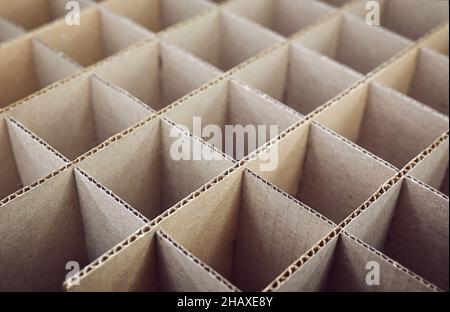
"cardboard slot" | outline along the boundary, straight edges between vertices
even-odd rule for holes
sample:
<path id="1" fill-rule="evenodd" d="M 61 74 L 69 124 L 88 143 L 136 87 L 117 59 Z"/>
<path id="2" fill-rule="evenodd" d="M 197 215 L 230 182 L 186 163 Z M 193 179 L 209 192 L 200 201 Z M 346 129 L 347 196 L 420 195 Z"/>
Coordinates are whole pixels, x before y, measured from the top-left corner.
<path id="1" fill-rule="evenodd" d="M 211 4 L 206 1 L 200 0 L 193 0 L 188 2 L 184 0 L 109 0 L 104 3 L 105 6 L 112 11 L 122 16 L 129 18 L 144 27 L 154 32 L 158 32 L 189 18 L 199 14 L 213 7 Z"/>
<path id="2" fill-rule="evenodd" d="M 80 70 L 80 66 L 71 62 L 59 53 L 49 48 L 40 41 L 33 39 L 27 39 L 16 42 L 4 48 L 0 49 L 0 109 L 31 94 L 47 86 L 52 83 L 70 75 Z"/>
<path id="3" fill-rule="evenodd" d="M 405 37 L 416 40 L 426 34 L 441 23 L 448 20 L 448 1 L 442 1 L 412 0 L 409 1 L 399 0 L 378 0 L 380 25 Z M 372 5 L 367 6 L 368 0 L 356 2 L 352 5 L 346 8 L 349 12 L 365 20 L 368 13 L 374 9 Z"/>
<path id="4" fill-rule="evenodd" d="M 3 19 L 0 15 L 0 43 L 1 43 L 7 40 L 18 37 L 24 34 L 25 30 L 19 26 L 12 23 L 5 19 Z"/>
<path id="5" fill-rule="evenodd" d="M 166 117 L 177 123 L 186 127 L 196 136 L 203 139 L 236 160 L 240 160 L 257 149 L 303 117 L 282 104 L 269 99 L 261 94 L 235 80 L 225 80 L 218 83 L 184 102 L 167 113 Z"/>
<path id="6" fill-rule="evenodd" d="M 259 156 L 255 161 L 250 162 L 249 167 L 258 172 L 269 181 L 287 192 L 336 223 L 340 223 L 362 204 L 382 185 L 395 174 L 395 170 L 374 157 L 359 149 L 341 137 L 317 124 L 303 125 L 286 135 L 284 139 Z M 272 171 L 262 171 L 260 166 L 276 155 L 276 169 Z"/>
<path id="7" fill-rule="evenodd" d="M 159 110 L 163 108 L 221 74 L 221 72 L 197 59 L 183 51 L 166 43 L 154 41 L 144 45 L 120 57 L 104 63 L 94 69 L 95 73 L 106 80 L 126 90 L 154 109 Z"/>
<path id="8" fill-rule="evenodd" d="M 448 198 L 408 177 L 391 189 L 346 227 L 346 231 L 362 239 L 409 269 L 443 289 L 448 291 L 449 277 L 449 255 L 448 251 L 449 245 L 449 203 Z"/>
<path id="9" fill-rule="evenodd" d="M 394 264 L 381 254 L 372 250 L 359 241 L 345 233 L 334 238 L 284 282 L 275 290 L 282 292 L 307 292 L 318 291 L 341 292 L 423 292 L 437 291 L 428 285 L 418 277 L 406 271 L 399 264 Z"/>
<path id="10" fill-rule="evenodd" d="M 201 292 L 234 292 L 238 290 L 235 287 L 228 283 L 215 273 L 212 273 L 213 269 L 201 262 L 201 261 L 175 242 L 169 235 L 162 231 L 157 231 L 158 273 L 160 281 L 160 290 L 167 292 L 184 292 L 188 291 Z"/>
<path id="11" fill-rule="evenodd" d="M 152 219 L 159 215 L 233 165 L 231 161 L 196 140 L 194 140 L 166 121 L 155 119 L 140 128 L 130 135 L 111 145 L 80 163 L 80 167 L 118 195 L 147 218 Z M 203 159 L 204 155 L 211 156 L 211 162 Z"/>
<path id="12" fill-rule="evenodd" d="M 47 175 L 54 170 L 67 164 L 67 160 L 52 149 L 38 138 L 22 125 L 12 118 L 2 116 L 0 128 L 0 163 L 1 165 L 0 170 L 1 174 L 0 181 L 0 199 L 4 198 L 23 187 L 32 183 Z"/>
<path id="13" fill-rule="evenodd" d="M 106 10 L 94 9 L 90 9 L 81 13 L 80 18 L 80 25 L 75 27 L 68 25 L 65 21 L 61 21 L 53 25 L 53 27 L 36 36 L 53 48 L 66 54 L 76 61 L 84 66 L 89 66 L 102 60 L 130 46 L 135 43 L 152 37 L 151 33 L 142 28 L 125 18 L 116 15 Z"/>
<path id="14" fill-rule="evenodd" d="M 3 263 L 0 267 L 0 289 L 6 291 L 55 291 L 62 290 L 62 284 L 68 274 L 76 270 L 77 266 L 81 269 L 90 261 L 127 237 L 133 231 L 144 224 L 142 220 L 136 217 L 94 184 L 79 177 L 75 178 L 72 169 L 68 169 L 37 187 L 27 192 L 25 196 L 20 196 L 7 204 L 0 209 L 0 219 L 10 221 L 0 223 L 0 233 L 3 241 L 0 247 L 0 257 Z M 107 222 L 118 219 L 122 222 Z"/>
<path id="15" fill-rule="evenodd" d="M 144 119 L 152 114 L 152 110 L 126 93 L 94 76 L 86 74 L 78 77 L 63 85 L 25 103 L 10 114 L 25 125 L 51 146 L 71 160 L 75 159 L 96 146 L 110 137 Z"/>
<path id="16" fill-rule="evenodd" d="M 239 78 L 258 89 L 293 108 L 304 115 L 308 114 L 317 108 L 336 96 L 363 76 L 329 59 L 322 57 L 316 53 L 303 47 L 295 45 L 281 47 L 248 65 L 234 74 Z"/>
<path id="17" fill-rule="evenodd" d="M 16 0 L 12 2 L 10 1 L 3 1 L 0 4 L 0 16 L 11 21 L 16 24 L 21 26 L 27 30 L 30 30 L 64 16 L 73 10 L 73 6 L 66 7 L 69 1 L 70 0 L 35 0 L 31 1 L 27 0 Z M 83 9 L 92 6 L 92 2 L 88 0 L 77 0 L 79 9 Z"/>
<path id="18" fill-rule="evenodd" d="M 343 13 L 330 19 L 299 36 L 295 41 L 300 44 L 315 50 L 327 56 L 364 74 L 367 74 L 384 62 L 388 60 L 407 46 L 412 42 L 396 34 L 379 27 L 375 27 L 368 25 L 354 16 Z"/>
<path id="19" fill-rule="evenodd" d="M 172 237 L 175 241 L 214 269 L 243 291 L 260 291 L 289 265 L 333 229 L 334 224 L 278 191 L 270 185 L 252 173 L 240 170 L 225 178 L 215 187 L 185 206 L 161 224 L 161 228 Z"/>
<path id="20" fill-rule="evenodd" d="M 371 152 L 400 169 L 430 145 L 448 129 L 448 118 L 431 110 L 427 107 L 390 89 L 376 83 L 372 83 L 360 87 L 345 96 L 317 116 L 316 121 L 348 138 L 363 148 Z"/>
<path id="21" fill-rule="evenodd" d="M 308 25 L 316 21 L 322 17 L 334 11 L 333 8 L 320 1 L 310 0 L 301 1 L 289 0 L 235 0 L 228 3 L 223 7 L 232 12 L 245 18 L 256 22 L 279 33 L 284 36 L 288 37 Z"/>
<path id="22" fill-rule="evenodd" d="M 209 14 L 207 14 L 165 34 L 164 38 L 169 42 L 180 47 L 222 70 L 228 70 L 264 50 L 282 41 L 282 37 L 266 30 L 258 25 L 236 16 L 228 12 L 213 11 Z"/>

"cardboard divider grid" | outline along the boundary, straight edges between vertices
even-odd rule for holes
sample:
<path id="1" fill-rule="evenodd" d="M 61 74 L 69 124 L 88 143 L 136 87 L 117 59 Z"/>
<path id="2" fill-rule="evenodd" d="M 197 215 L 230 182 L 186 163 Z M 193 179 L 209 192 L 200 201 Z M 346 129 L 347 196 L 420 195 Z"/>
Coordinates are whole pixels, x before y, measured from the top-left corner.
<path id="1" fill-rule="evenodd" d="M 0 199 L 0 290 L 103 291 L 448 291 L 448 196 L 448 157 L 448 15 L 437 2 L 423 8 L 423 1 L 412 0 L 402 12 L 400 0 L 381 1 L 381 28 L 365 24 L 365 2 L 340 0 L 307 0 L 300 4 L 285 0 L 279 2 L 244 0 L 219 1 L 193 0 L 191 7 L 181 0 L 112 0 L 82 3 L 80 27 L 71 27 L 64 21 L 65 0 L 37 1 L 25 9 L 26 0 L 21 0 L 9 7 L 0 5 L 0 49 Z M 262 131 L 266 136 L 256 147 L 244 141 L 245 152 L 238 156 L 195 131 L 194 116 L 222 129 L 227 125 L 278 125 L 277 133 Z M 376 286 L 366 280 L 368 263 L 380 264 L 381 280 Z M 10 29 L 15 24 L 31 32 L 10 40 Z M 411 25 L 409 16 L 417 16 L 417 23 Z"/>

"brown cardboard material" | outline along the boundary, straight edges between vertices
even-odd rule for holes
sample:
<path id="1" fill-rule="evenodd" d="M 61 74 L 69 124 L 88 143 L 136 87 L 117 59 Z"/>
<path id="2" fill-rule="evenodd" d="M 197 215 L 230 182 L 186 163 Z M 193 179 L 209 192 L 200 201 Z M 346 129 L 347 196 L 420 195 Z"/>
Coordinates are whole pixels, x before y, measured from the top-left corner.
<path id="1" fill-rule="evenodd" d="M 115 134 L 152 115 L 152 110 L 126 93 L 96 77 L 86 74 L 80 76 L 61 87 L 29 101 L 11 113 L 14 118 L 21 122 L 51 146 L 68 158 L 73 160 Z M 36 107 L 31 111 L 29 107 Z M 39 105 L 34 104 L 39 101 Z"/>
<path id="2" fill-rule="evenodd" d="M 214 11 L 190 22 L 185 24 L 183 28 L 178 28 L 164 34 L 163 38 L 169 42 L 180 47 L 222 70 L 226 71 L 237 65 L 245 60 L 282 41 L 283 38 L 253 23 L 225 11 L 220 12 L 215 10 Z"/>
<path id="3" fill-rule="evenodd" d="M 200 0 L 193 0 L 188 3 L 184 0 L 110 0 L 104 2 L 103 5 L 115 13 L 128 18 L 145 27 L 153 32 L 159 32 L 171 26 L 214 7 L 206 1 Z"/>
<path id="4" fill-rule="evenodd" d="M 74 27 L 66 24 L 64 20 L 57 22 L 52 28 L 38 34 L 37 37 L 56 50 L 61 51 L 83 66 L 89 66 L 114 54 L 139 41 L 152 38 L 152 34 L 139 26 L 126 19 L 106 10 L 102 10 L 94 8 L 82 12 L 80 18 L 80 26 Z M 84 44 L 89 41 L 89 45 Z"/>
<path id="5" fill-rule="evenodd" d="M 298 45 L 292 45 L 288 47 L 284 46 L 253 62 L 241 70 L 236 71 L 235 76 L 269 95 L 293 108 L 299 112 L 306 115 L 329 100 L 337 95 L 362 77 L 354 71 L 336 63 L 330 59 L 324 58 L 315 52 Z M 325 71 L 327 75 L 322 75 Z"/>
<path id="6" fill-rule="evenodd" d="M 156 119 L 148 123 L 133 134 L 97 153 L 79 164 L 80 167 L 118 195 L 138 211 L 148 218 L 153 219 L 222 172 L 234 164 L 223 156 L 220 159 L 206 162 L 193 158 L 189 159 L 174 160 L 171 155 L 171 149 L 181 140 L 189 145 L 192 153 L 198 148 L 207 150 L 216 153 L 202 143 L 188 136 L 166 121 Z"/>
<path id="7" fill-rule="evenodd" d="M 431 110 L 425 106 L 392 90 L 375 83 L 371 83 L 361 91 L 358 89 L 346 95 L 329 110 L 325 110 L 317 117 L 316 121 L 346 136 L 360 146 L 392 164 L 400 169 L 437 139 L 440 135 L 448 129 L 448 117 Z M 356 133 L 350 129 L 345 128 L 360 125 Z M 337 114 L 340 110 L 345 110 L 343 114 Z M 354 116 L 353 120 L 348 118 Z M 350 108 L 354 113 L 349 112 Z"/>
<path id="8" fill-rule="evenodd" d="M 185 206 L 160 226 L 177 242 L 244 291 L 257 291 L 261 290 L 290 263 L 299 257 L 310 247 L 335 226 L 323 217 L 290 198 L 248 171 L 240 171 L 226 179 L 223 185 L 228 191 L 222 189 L 220 197 L 210 198 L 209 203 L 199 200 L 196 205 Z M 192 219 L 194 223 L 184 223 L 186 218 Z M 186 224 L 180 228 L 180 223 Z M 228 200 L 222 201 L 225 196 Z M 197 241 L 201 237 L 205 239 Z"/>
<path id="9" fill-rule="evenodd" d="M 70 75 L 80 70 L 79 66 L 71 62 L 63 56 L 36 40 L 25 40 L 15 42 L 0 50 L 0 109 L 35 92 L 51 83 Z"/>
<path id="10" fill-rule="evenodd" d="M 447 21 L 447 23 L 438 28 L 438 29 L 431 34 L 425 38 L 422 39 L 421 45 L 428 48 L 432 49 L 438 52 L 448 56 L 449 54 L 449 24 Z"/>
<path id="11" fill-rule="evenodd" d="M 24 29 L 17 25 L 5 19 L 0 16 L 0 44 L 3 42 L 13 38 L 15 38 L 25 33 Z"/>
<path id="12" fill-rule="evenodd" d="M 320 1 L 314 1 L 308 0 L 304 1 L 286 0 L 234 0 L 225 4 L 224 8 L 247 19 L 252 20 L 286 37 L 288 37 L 308 25 L 316 21 L 322 17 L 334 11 L 333 8 Z"/>
<path id="13" fill-rule="evenodd" d="M 410 41 L 386 30 L 378 27 L 371 27 L 350 14 L 341 14 L 330 19 L 318 27 L 304 34 L 300 34 L 295 41 L 296 42 L 319 52 L 364 74 L 368 73 L 384 62 L 388 60 L 403 49 L 410 45 Z"/>
<path id="14" fill-rule="evenodd" d="M 357 237 L 363 237 L 368 244 L 373 245 L 390 257 L 444 290 L 448 290 L 448 228 L 448 204 L 448 198 L 428 187 L 421 184 L 416 180 L 408 177 L 402 182 L 400 193 L 397 187 L 384 195 L 392 199 L 381 199 L 380 204 L 376 202 L 347 226 L 346 230 Z M 384 227 L 379 227 L 383 224 L 376 219 L 369 218 L 367 214 L 373 214 L 375 209 L 391 210 L 385 216 L 392 216 L 390 222 L 383 222 Z M 387 233 L 384 240 L 378 239 L 376 233 L 368 233 L 375 225 L 370 225 L 373 221 L 381 231 Z"/>
<path id="15" fill-rule="evenodd" d="M 221 72 L 197 59 L 189 54 L 167 43 L 154 41 L 138 48 L 120 57 L 100 65 L 93 69 L 94 73 L 108 81 L 126 90 L 154 109 L 159 110 L 204 84 L 209 81 L 220 75 Z"/>
<path id="16" fill-rule="evenodd" d="M 303 117 L 284 105 L 268 98 L 236 80 L 225 80 L 211 87 L 206 91 L 199 94 L 195 97 L 187 100 L 167 113 L 167 117 L 176 123 L 187 127 L 193 134 L 206 140 L 210 140 L 211 145 L 216 143 L 217 138 L 211 137 L 212 133 L 204 133 L 203 129 L 210 125 L 218 126 L 221 130 L 219 141 L 216 147 L 234 159 L 239 160 L 251 153 L 278 134 L 301 119 Z M 248 135 L 243 138 L 233 135 L 233 143 L 226 133 L 226 126 L 242 126 L 244 130 L 249 126 L 253 131 L 248 130 Z M 200 118 L 202 129 L 196 129 L 193 118 Z M 277 126 L 276 133 L 270 130 L 270 126 Z M 244 151 L 239 148 L 239 142 L 243 142 Z M 256 141 L 251 140 L 252 132 Z M 266 128 L 257 128 L 262 125 Z"/>

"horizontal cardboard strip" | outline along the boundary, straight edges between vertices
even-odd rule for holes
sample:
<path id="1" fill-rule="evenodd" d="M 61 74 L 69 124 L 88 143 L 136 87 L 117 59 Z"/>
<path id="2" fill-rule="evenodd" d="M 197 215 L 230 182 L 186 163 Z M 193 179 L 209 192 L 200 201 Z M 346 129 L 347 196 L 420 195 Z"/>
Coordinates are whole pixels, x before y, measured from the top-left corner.
<path id="1" fill-rule="evenodd" d="M 260 291 L 290 263 L 296 259 L 333 228 L 333 224 L 276 189 L 249 171 L 239 171 L 226 178 L 214 189 L 212 188 L 192 202 L 186 205 L 160 226 L 177 242 L 244 291 Z"/>
<path id="2" fill-rule="evenodd" d="M 110 1 L 105 1 L 104 5 L 110 10 L 120 15 L 128 18 L 154 32 L 158 32 L 189 18 L 199 14 L 213 7 L 209 2 L 201 0 L 190 0 L 189 4 L 184 0 L 114 0 Z"/>
<path id="3" fill-rule="evenodd" d="M 264 26 L 273 30 L 286 37 L 291 35 L 324 16 L 334 11 L 333 8 L 320 1 L 310 0 L 301 1 L 291 0 L 237 0 L 230 1 L 224 5 L 224 8 L 247 19 L 252 20 Z"/>
<path id="4" fill-rule="evenodd" d="M 15 162 L 23 186 L 24 185 L 28 185 L 46 176 L 55 170 L 69 163 L 69 161 L 63 156 L 52 149 L 49 145 L 27 129 L 17 121 L 10 117 L 6 117 L 6 121 L 8 128 L 9 136 L 14 156 Z"/>
<path id="5" fill-rule="evenodd" d="M 12 112 L 12 116 L 21 122 L 69 159 L 73 160 L 115 134 L 129 127 L 151 115 L 152 110 L 120 89 L 109 84 L 94 76 L 83 74 L 67 83 L 25 103 Z"/>
<path id="6" fill-rule="evenodd" d="M 205 15 L 169 32 L 164 35 L 165 40 L 180 47 L 222 70 L 226 71 L 264 50 L 284 40 L 273 33 L 269 32 L 255 24 L 227 12 L 214 11 Z"/>
<path id="7" fill-rule="evenodd" d="M 357 237 L 359 237 L 380 250 L 409 269 L 445 290 L 448 290 L 448 264 L 449 230 L 448 219 L 449 213 L 448 208 L 449 204 L 448 198 L 408 177 L 402 183 L 391 189 L 359 216 L 350 223 L 346 230 Z M 380 217 L 373 218 L 374 214 Z M 376 211 L 381 209 L 385 212 Z"/>
<path id="8" fill-rule="evenodd" d="M 181 292 L 233 292 L 238 291 L 235 287 L 230 284 L 222 277 L 216 273 L 209 267 L 178 244 L 166 233 L 161 230 L 157 232 L 158 268 L 158 274 L 160 281 L 162 291 Z"/>
<path id="9" fill-rule="evenodd" d="M 161 109 L 209 81 L 220 75 L 221 72 L 185 52 L 166 43 L 154 41 L 134 49 L 128 53 L 104 63 L 95 68 L 93 71 L 102 78 L 126 90 L 157 111 Z"/>

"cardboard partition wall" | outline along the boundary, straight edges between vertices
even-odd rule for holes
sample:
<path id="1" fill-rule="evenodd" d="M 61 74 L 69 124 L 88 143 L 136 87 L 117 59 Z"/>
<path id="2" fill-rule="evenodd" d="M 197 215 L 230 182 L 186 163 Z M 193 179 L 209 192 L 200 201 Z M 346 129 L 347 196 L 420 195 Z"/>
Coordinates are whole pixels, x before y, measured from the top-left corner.
<path id="1" fill-rule="evenodd" d="M 247 19 L 255 22 L 278 33 L 283 36 L 288 37 L 305 27 L 317 21 L 322 17 L 335 11 L 333 7 L 327 5 L 323 2 L 307 0 L 303 1 L 287 0 L 234 0 L 226 3 L 224 8 Z"/>
<path id="2" fill-rule="evenodd" d="M 0 108 L 6 107 L 16 101 L 26 97 L 36 92 L 54 82 L 73 74 L 81 69 L 81 67 L 56 51 L 36 39 L 27 39 L 22 41 L 18 41 L 0 50 Z"/>
<path id="3" fill-rule="evenodd" d="M 296 197 L 302 202 L 336 223 L 340 223 L 369 198 L 375 191 L 395 174 L 396 170 L 376 157 L 369 154 L 360 148 L 327 129 L 315 123 L 306 123 L 286 135 L 285 139 L 270 148 L 276 150 L 268 153 L 278 155 L 278 165 L 275 170 L 266 172 L 259 170 L 266 160 L 261 155 L 255 160 L 250 162 L 249 168 L 256 171 L 270 182 Z"/>
<path id="4" fill-rule="evenodd" d="M 209 81 L 220 75 L 220 71 L 182 50 L 167 43 L 159 41 L 153 41 L 102 64 L 97 65 L 93 70 L 98 76 L 124 89 L 148 105 L 155 110 L 160 110 L 175 101 Z"/>
<path id="5" fill-rule="evenodd" d="M 366 242 L 442 289 L 448 292 L 449 278 L 449 258 L 448 254 L 449 242 L 449 221 L 448 198 L 412 178 L 406 177 L 387 192 L 347 226 L 345 230 Z"/>
<path id="6" fill-rule="evenodd" d="M 163 38 L 169 42 L 185 50 L 224 71 L 228 70 L 255 55 L 283 41 L 282 37 L 273 33 L 254 23 L 248 21 L 227 11 L 221 11 L 213 10 L 213 11 L 198 18 L 192 20 L 183 27 L 177 28 L 164 34 Z"/>
<path id="7" fill-rule="evenodd" d="M 375 27 L 368 25 L 354 16 L 346 13 L 340 13 L 340 14 L 327 20 L 319 26 L 308 32 L 299 34 L 295 42 L 317 51 L 363 74 L 367 74 L 402 50 L 412 43 L 407 39 L 380 27 Z"/>
<path id="8" fill-rule="evenodd" d="M 206 90 L 187 100 L 182 104 L 167 112 L 166 117 L 178 124 L 184 126 L 195 135 L 203 139 L 236 160 L 240 160 L 253 152 L 287 128 L 300 120 L 302 116 L 281 103 L 277 102 L 236 80 L 232 79 L 220 81 Z"/>
<path id="9" fill-rule="evenodd" d="M 148 31 L 127 19 L 106 10 L 99 8 L 92 8 L 82 12 L 80 16 L 80 25 L 76 27 L 69 25 L 63 20 L 58 21 L 53 27 L 44 32 L 39 33 L 37 37 L 54 49 L 64 53 L 83 66 L 89 66 L 106 58 L 122 50 L 135 43 L 152 37 L 153 35 Z"/>
<path id="10" fill-rule="evenodd" d="M 111 11 L 130 19 L 153 32 L 159 32 L 167 28 L 194 16 L 203 13 L 214 6 L 205 0 L 193 0 L 188 2 L 184 0 L 108 0 L 102 4 Z"/>
<path id="11" fill-rule="evenodd" d="M 24 29 L 17 25 L 5 19 L 0 16 L 0 44 L 5 41 L 19 36 L 24 34 L 25 33 Z"/>
<path id="12" fill-rule="evenodd" d="M 422 39 L 421 46 L 426 47 L 448 56 L 449 54 L 449 26 L 448 22 L 437 28 L 432 33 Z"/>
<path id="13" fill-rule="evenodd" d="M 111 85 L 97 77 L 87 74 L 83 74 L 72 80 L 61 88 L 54 89 L 46 93 L 39 99 L 40 103 L 33 111 L 28 108 L 34 105 L 36 98 L 9 114 L 27 127 L 34 133 L 70 160 L 74 160 L 107 139 L 151 115 L 153 111 L 144 104 L 133 98 L 118 88 Z"/>
<path id="14" fill-rule="evenodd" d="M 449 80 L 449 62 L 448 57 L 425 48 L 414 49 L 401 57 L 390 65 L 375 75 L 374 79 L 407 95 L 447 115 L 449 114 L 449 92 L 448 88 Z"/>
<path id="15" fill-rule="evenodd" d="M 307 115 L 336 96 L 357 81 L 363 77 L 360 74 L 327 58 L 322 57 L 320 54 L 299 45 L 294 44 L 292 45 L 285 45 L 255 60 L 242 69 L 235 72 L 235 76 L 274 98 L 286 104 L 301 113 Z"/>
<path id="16" fill-rule="evenodd" d="M 316 118 L 317 122 L 345 136 L 363 148 L 378 156 L 396 167 L 401 169 L 436 140 L 441 135 L 448 130 L 448 117 L 430 109 L 426 106 L 395 91 L 375 83 L 367 83 L 338 100 L 331 108 L 323 111 Z"/>
<path id="17" fill-rule="evenodd" d="M 96 179 L 149 219 L 153 219 L 233 165 L 232 161 L 181 130 L 169 122 L 163 119 L 156 118 L 142 127 L 131 135 L 124 138 L 115 144 L 109 146 L 81 162 L 78 166 Z M 203 161 L 201 157 L 207 154 L 211 157 L 211 161 Z"/>

